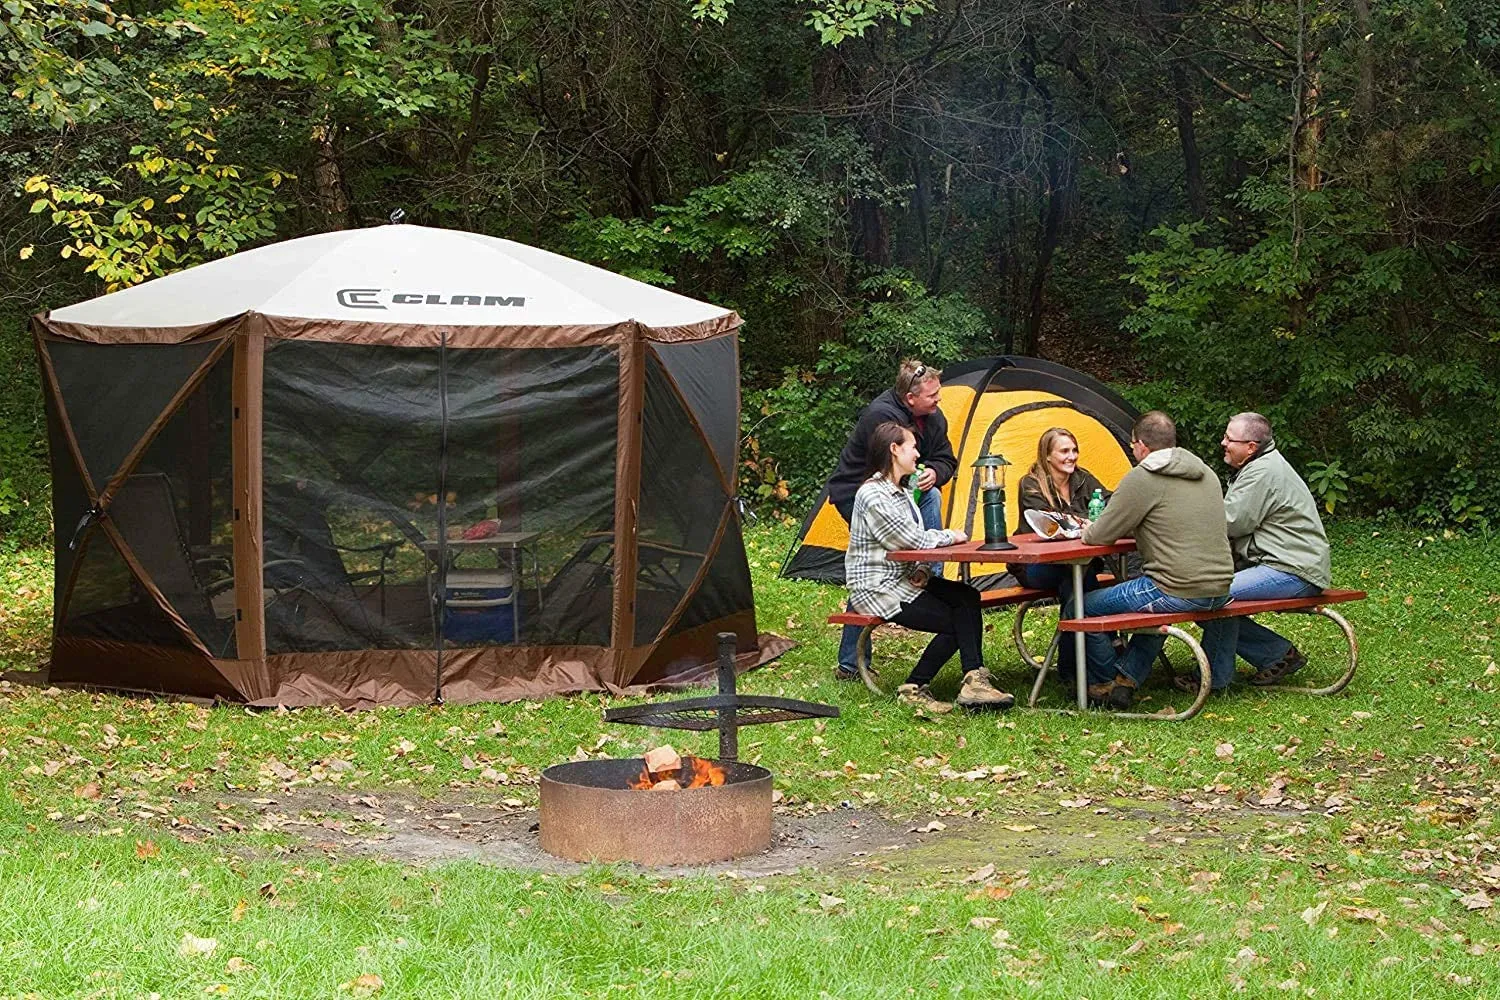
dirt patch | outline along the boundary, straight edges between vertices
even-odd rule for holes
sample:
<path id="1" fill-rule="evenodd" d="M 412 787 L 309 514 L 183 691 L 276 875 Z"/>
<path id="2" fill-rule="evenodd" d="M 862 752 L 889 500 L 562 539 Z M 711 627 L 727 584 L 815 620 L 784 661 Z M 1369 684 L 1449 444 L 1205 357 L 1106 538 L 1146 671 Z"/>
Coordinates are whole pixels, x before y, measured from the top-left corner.
<path id="1" fill-rule="evenodd" d="M 732 872 L 756 878 L 811 869 L 855 868 L 923 878 L 932 872 L 971 869 L 992 863 L 1005 867 L 1107 865 L 1116 860 L 1160 860 L 1178 863 L 1235 849 L 1254 834 L 1271 833 L 1284 821 L 1307 817 L 1231 805 L 1114 799 L 1096 801 L 1081 797 L 1060 808 L 1056 799 L 1011 802 L 1003 814 L 900 821 L 862 808 L 777 806 L 770 850 L 760 855 L 707 866 L 653 869 L 664 876 Z M 540 849 L 536 811 L 498 801 L 424 799 L 417 796 L 343 792 L 299 788 L 232 802 L 238 809 L 254 813 L 253 828 L 293 835 L 310 851 L 366 854 L 421 865 L 461 860 L 548 872 L 571 873 L 584 866 L 548 855 Z"/>

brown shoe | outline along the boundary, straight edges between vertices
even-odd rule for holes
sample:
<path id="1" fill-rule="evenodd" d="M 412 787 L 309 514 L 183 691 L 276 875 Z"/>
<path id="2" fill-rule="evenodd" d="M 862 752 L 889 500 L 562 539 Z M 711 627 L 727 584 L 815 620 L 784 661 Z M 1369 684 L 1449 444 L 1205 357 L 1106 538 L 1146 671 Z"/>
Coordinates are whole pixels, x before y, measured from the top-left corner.
<path id="1" fill-rule="evenodd" d="M 971 710 L 1007 710 L 1015 704 L 1014 696 L 996 687 L 992 681 L 988 669 L 981 667 L 966 673 L 955 703 L 958 707 Z"/>
<path id="2" fill-rule="evenodd" d="M 1087 703 L 1089 707 L 1103 707 L 1109 704 L 1114 685 L 1114 681 L 1096 684 L 1087 685 Z"/>
<path id="3" fill-rule="evenodd" d="M 1307 661 L 1304 655 L 1293 646 L 1283 658 L 1257 671 L 1250 680 L 1251 685 L 1268 686 L 1277 684 L 1306 665 Z"/>
<path id="4" fill-rule="evenodd" d="M 897 701 L 905 705 L 933 714 L 945 714 L 953 711 L 953 705 L 936 698 L 932 693 L 929 686 L 904 683 L 897 688 L 896 695 Z"/>

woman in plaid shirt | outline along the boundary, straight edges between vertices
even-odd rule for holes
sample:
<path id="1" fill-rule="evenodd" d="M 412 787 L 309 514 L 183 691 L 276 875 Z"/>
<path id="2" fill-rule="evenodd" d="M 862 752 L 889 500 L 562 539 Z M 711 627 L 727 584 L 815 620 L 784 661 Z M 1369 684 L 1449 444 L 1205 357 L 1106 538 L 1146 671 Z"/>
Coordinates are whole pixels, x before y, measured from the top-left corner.
<path id="1" fill-rule="evenodd" d="M 926 549 L 966 542 L 968 536 L 962 530 L 924 529 L 912 494 L 900 484 L 914 472 L 919 454 L 912 431 L 896 422 L 881 423 L 870 437 L 868 477 L 855 496 L 845 567 L 851 606 L 860 613 L 878 616 L 913 630 L 935 633 L 906 680 L 897 690 L 898 700 L 933 713 L 951 712 L 953 705 L 935 698 L 929 684 L 956 650 L 965 675 L 955 704 L 968 709 L 1009 709 L 1015 697 L 995 687 L 982 660 L 982 629 L 979 593 L 966 584 L 933 577 L 925 565 L 887 561 L 886 552 L 898 549 Z"/>

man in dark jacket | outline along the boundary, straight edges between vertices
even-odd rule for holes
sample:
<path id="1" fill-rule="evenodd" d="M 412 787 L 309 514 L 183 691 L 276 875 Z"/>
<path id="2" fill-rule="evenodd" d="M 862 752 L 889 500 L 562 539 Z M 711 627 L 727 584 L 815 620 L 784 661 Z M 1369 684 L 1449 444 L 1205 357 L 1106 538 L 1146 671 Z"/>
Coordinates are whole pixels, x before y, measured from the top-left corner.
<path id="1" fill-rule="evenodd" d="M 923 470 L 914 485 L 923 491 L 919 506 L 924 528 L 942 529 L 939 492 L 955 475 L 957 463 L 949 441 L 947 420 L 939 408 L 941 384 L 939 371 L 913 359 L 903 360 L 893 388 L 881 394 L 863 410 L 840 455 L 838 469 L 828 483 L 829 500 L 847 522 L 851 519 L 855 495 L 865 480 L 869 456 L 868 443 L 875 428 L 887 420 L 913 429 Z M 857 642 L 861 629 L 857 626 L 844 627 L 836 676 L 842 679 L 855 679 Z"/>

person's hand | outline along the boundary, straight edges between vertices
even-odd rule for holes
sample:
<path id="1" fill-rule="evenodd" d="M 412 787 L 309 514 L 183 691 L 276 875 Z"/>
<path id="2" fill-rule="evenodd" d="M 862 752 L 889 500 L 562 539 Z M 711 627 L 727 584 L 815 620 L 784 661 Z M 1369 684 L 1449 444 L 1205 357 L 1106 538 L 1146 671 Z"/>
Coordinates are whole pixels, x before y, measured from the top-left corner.
<path id="1" fill-rule="evenodd" d="M 935 484 L 937 476 L 935 470 L 930 468 L 925 468 L 918 476 L 915 484 L 917 488 L 924 491 L 932 489 Z"/>
<path id="2" fill-rule="evenodd" d="M 955 537 L 954 544 L 964 544 L 970 539 L 966 532 L 960 529 L 952 529 L 952 532 Z"/>

